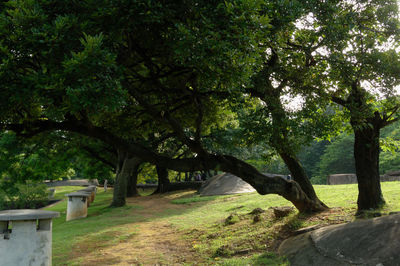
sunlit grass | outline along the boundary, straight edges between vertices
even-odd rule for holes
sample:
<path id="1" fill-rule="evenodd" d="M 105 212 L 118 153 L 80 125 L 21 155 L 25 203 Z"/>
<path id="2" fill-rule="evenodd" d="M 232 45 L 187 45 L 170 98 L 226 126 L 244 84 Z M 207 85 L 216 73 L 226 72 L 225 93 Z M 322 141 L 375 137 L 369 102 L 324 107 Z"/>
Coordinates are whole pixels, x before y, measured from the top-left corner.
<path id="1" fill-rule="evenodd" d="M 79 265 L 81 261 L 80 255 L 75 256 L 72 252 L 72 247 L 84 243 L 88 244 L 82 252 L 94 252 L 90 248 L 96 249 L 117 244 L 129 238 L 136 233 L 134 223 L 146 221 L 166 221 L 178 229 L 196 252 L 202 257 L 206 264 L 223 265 L 287 265 L 285 259 L 275 255 L 277 245 L 294 230 L 316 224 L 330 224 L 347 222 L 355 220 L 357 193 L 357 184 L 328 186 L 324 185 L 314 185 L 319 198 L 333 209 L 316 215 L 299 215 L 296 211 L 284 218 L 276 219 L 270 207 L 281 206 L 291 206 L 290 202 L 276 195 L 269 195 L 263 196 L 253 193 L 224 196 L 201 197 L 189 192 L 166 193 L 163 197 L 175 204 L 183 204 L 188 208 L 178 209 L 166 209 L 150 218 L 143 217 L 135 212 L 143 207 L 131 204 L 121 208 L 108 208 L 112 198 L 112 190 L 105 192 L 100 188 L 95 200 L 89 208 L 88 218 L 65 222 L 67 200 L 63 201 L 48 209 L 61 212 L 61 216 L 53 221 L 53 265 Z M 386 182 L 381 185 L 387 205 L 380 211 L 383 215 L 393 211 L 400 211 L 400 182 Z M 266 211 L 260 215 L 260 221 L 254 222 L 254 215 L 248 213 L 256 208 L 260 208 Z M 237 215 L 238 219 L 232 224 L 226 224 L 225 219 L 232 214 Z M 74 190 L 70 187 L 57 189 L 59 196 Z"/>

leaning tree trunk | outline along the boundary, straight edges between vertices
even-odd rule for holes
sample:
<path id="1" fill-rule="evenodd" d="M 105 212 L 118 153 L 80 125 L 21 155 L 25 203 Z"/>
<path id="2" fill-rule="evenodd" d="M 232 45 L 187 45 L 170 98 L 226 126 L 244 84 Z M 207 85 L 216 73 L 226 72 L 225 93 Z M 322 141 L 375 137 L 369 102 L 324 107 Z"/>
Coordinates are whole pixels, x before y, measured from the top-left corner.
<path id="1" fill-rule="evenodd" d="M 288 168 L 292 176 L 293 180 L 297 182 L 306 195 L 312 200 L 319 202 L 323 207 L 324 205 L 327 209 L 328 208 L 323 202 L 319 200 L 311 183 L 303 167 L 299 161 L 296 157 L 287 153 L 286 153 L 281 152 L 280 156 L 283 160 Z"/>
<path id="2" fill-rule="evenodd" d="M 217 156 L 212 159 L 217 164 L 217 168 L 223 171 L 229 172 L 241 178 L 255 188 L 258 193 L 262 195 L 271 194 L 276 194 L 280 195 L 289 201 L 301 212 L 317 212 L 326 210 L 326 206 L 317 199 L 310 199 L 297 182 L 287 180 L 278 175 L 264 174 L 261 173 L 252 166 L 232 156 L 225 155 Z"/>
<path id="3" fill-rule="evenodd" d="M 130 178 L 133 171 L 136 165 L 137 158 L 133 157 L 129 158 L 129 154 L 121 150 L 118 150 L 118 162 L 115 181 L 113 194 L 113 198 L 111 206 L 115 207 L 119 207 L 124 206 L 126 202 L 128 183 L 128 179 Z"/>
<path id="4" fill-rule="evenodd" d="M 265 95 L 264 93 L 261 98 L 267 103 L 267 107 L 272 117 L 272 130 L 269 145 L 275 149 L 279 154 L 287 167 L 291 173 L 293 178 L 298 184 L 310 200 L 317 203 L 325 209 L 328 208 L 317 196 L 313 187 L 304 169 L 294 154 L 294 149 L 291 144 L 289 127 L 288 123 L 289 119 L 280 99 L 281 94 L 281 90 L 273 87 L 270 80 L 264 76 L 258 81 L 263 83 L 258 83 L 259 87 L 264 88 Z"/>
<path id="5" fill-rule="evenodd" d="M 153 192 L 153 194 L 163 193 L 168 191 L 168 187 L 170 186 L 170 182 L 168 178 L 168 172 L 167 168 L 158 166 L 156 166 L 156 169 L 158 177 L 158 186 L 156 190 L 156 191 Z"/>
<path id="6" fill-rule="evenodd" d="M 128 177 L 127 192 L 127 197 L 136 197 L 140 196 L 140 195 L 137 189 L 137 183 L 138 175 L 140 171 L 140 165 L 142 164 L 142 160 L 136 157 L 135 156 L 132 160 L 132 172 L 129 178 Z"/>
<path id="7" fill-rule="evenodd" d="M 379 170 L 379 151 L 380 119 L 376 118 L 368 124 L 373 126 L 353 126 L 355 136 L 354 149 L 355 165 L 358 184 L 359 193 L 357 202 L 359 211 L 378 208 L 385 204 L 381 189 Z"/>

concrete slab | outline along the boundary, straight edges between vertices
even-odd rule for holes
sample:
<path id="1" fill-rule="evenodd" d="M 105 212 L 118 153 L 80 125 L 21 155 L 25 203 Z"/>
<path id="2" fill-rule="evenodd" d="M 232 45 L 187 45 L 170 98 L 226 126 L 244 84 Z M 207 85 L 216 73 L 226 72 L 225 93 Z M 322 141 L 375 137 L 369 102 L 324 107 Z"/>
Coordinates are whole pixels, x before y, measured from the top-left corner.
<path id="1" fill-rule="evenodd" d="M 27 220 L 48 219 L 50 219 L 55 218 L 60 216 L 59 212 L 48 211 L 42 210 L 24 209 L 21 209 L 17 210 L 8 210 L 0 211 L 0 221 L 10 221 Z"/>

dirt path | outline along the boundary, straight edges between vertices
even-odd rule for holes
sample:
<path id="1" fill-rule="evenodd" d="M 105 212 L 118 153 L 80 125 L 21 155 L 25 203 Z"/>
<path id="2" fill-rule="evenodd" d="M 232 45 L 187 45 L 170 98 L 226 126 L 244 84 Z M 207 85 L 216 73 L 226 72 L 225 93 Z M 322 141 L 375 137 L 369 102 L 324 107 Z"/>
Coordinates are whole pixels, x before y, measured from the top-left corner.
<path id="1" fill-rule="evenodd" d="M 149 196 L 147 197 L 132 198 L 128 199 L 128 205 L 138 205 L 144 207 L 139 210 L 135 209 L 135 213 L 144 216 L 149 221 L 135 223 L 124 225 L 125 234 L 129 236 L 124 240 L 107 247 L 96 246 L 89 248 L 87 253 L 81 250 L 80 253 L 75 255 L 79 256 L 80 265 L 180 265 L 200 260 L 192 249 L 191 243 L 184 239 L 180 232 L 169 224 L 167 220 L 158 218 L 157 214 L 166 209 L 179 210 L 184 210 L 187 206 L 169 203 L 171 197 Z"/>

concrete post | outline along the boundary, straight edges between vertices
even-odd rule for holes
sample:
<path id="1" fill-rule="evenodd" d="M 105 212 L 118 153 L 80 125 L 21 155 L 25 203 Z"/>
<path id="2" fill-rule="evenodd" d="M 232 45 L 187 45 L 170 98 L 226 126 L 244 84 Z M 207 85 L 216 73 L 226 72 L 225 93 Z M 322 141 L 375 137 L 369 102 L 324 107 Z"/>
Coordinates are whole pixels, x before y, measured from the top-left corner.
<path id="1" fill-rule="evenodd" d="M 107 192 L 107 186 L 108 182 L 107 178 L 104 182 L 104 192 Z"/>
<path id="2" fill-rule="evenodd" d="M 52 218 L 59 217 L 59 213 L 50 211 L 38 210 L 32 210 L 25 209 L 21 210 L 12 210 L 0 211 L 0 265 L 11 265 L 20 266 L 18 265 L 47 266 L 52 264 Z"/>
<path id="3" fill-rule="evenodd" d="M 66 221 L 87 217 L 88 197 L 90 197 L 90 194 L 86 192 L 73 192 L 65 195 L 68 197 L 67 212 Z"/>
<path id="4" fill-rule="evenodd" d="M 94 185 L 90 185 L 89 188 L 93 188 L 95 193 L 96 195 L 97 193 L 97 186 Z"/>
<path id="5" fill-rule="evenodd" d="M 48 199 L 52 200 L 53 199 L 54 199 L 56 189 L 54 188 L 49 188 L 48 191 Z"/>
<path id="6" fill-rule="evenodd" d="M 89 202 L 92 203 L 94 201 L 95 197 L 95 189 L 92 187 L 89 187 L 79 190 L 79 192 L 85 192 L 90 193 Z"/>
<path id="7" fill-rule="evenodd" d="M 92 196 L 92 193 L 88 191 L 82 190 L 78 190 L 80 191 L 75 191 L 77 192 L 85 194 L 87 196 L 87 200 L 86 204 L 87 202 L 87 207 L 90 207 L 90 203 L 92 202 L 91 198 L 92 200 L 91 194 Z"/>

